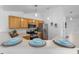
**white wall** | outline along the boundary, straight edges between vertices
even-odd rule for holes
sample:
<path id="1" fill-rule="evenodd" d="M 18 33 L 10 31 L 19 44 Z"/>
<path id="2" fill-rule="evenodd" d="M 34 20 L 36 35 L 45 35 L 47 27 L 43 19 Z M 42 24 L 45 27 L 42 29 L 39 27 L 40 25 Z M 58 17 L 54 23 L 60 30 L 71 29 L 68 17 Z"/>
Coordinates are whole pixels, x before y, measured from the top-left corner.
<path id="1" fill-rule="evenodd" d="M 63 35 L 63 31 L 62 31 L 64 26 L 63 25 L 65 20 L 63 8 L 62 7 L 58 7 L 56 8 L 52 10 L 52 8 L 49 12 L 48 18 L 49 16 L 48 25 L 49 23 L 48 28 L 49 26 L 48 30 L 49 28 L 48 32 L 50 33 L 48 33 L 49 37 L 49 39 L 51 39 L 58 35 Z M 53 22 L 54 24 L 57 23 L 58 25 L 58 27 L 56 29 L 53 25 L 52 27 L 50 23 Z"/>
<path id="2" fill-rule="evenodd" d="M 8 13 L 1 9 L 0 10 L 0 32 L 2 32 L 8 30 L 8 23 L 7 25 L 8 21 L 7 18 L 8 20 L 8 14 L 7 16 Z"/>
<path id="3" fill-rule="evenodd" d="M 79 17 L 77 18 L 72 18 L 72 20 L 67 19 L 67 23 L 68 25 L 67 24 L 68 28 L 68 33 L 71 34 L 75 34 L 79 35 Z"/>
<path id="4" fill-rule="evenodd" d="M 0 32 L 7 32 L 9 30 L 8 23 L 8 16 L 11 15 L 18 16 L 22 16 L 22 13 L 20 12 L 15 12 L 9 11 L 5 11 L 2 9 L 0 9 Z"/>

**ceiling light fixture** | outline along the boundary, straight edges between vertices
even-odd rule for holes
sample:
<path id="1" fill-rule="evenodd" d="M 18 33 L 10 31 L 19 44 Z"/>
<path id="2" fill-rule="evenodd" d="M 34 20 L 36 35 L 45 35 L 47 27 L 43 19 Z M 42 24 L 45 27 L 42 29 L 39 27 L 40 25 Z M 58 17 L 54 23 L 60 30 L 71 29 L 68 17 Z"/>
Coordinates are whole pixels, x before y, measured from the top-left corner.
<path id="1" fill-rule="evenodd" d="M 70 17 L 70 20 L 72 20 L 72 17 Z"/>
<path id="2" fill-rule="evenodd" d="M 39 16 L 38 15 L 37 12 L 37 9 L 38 5 L 34 5 L 35 9 L 35 17 Z"/>
<path id="3" fill-rule="evenodd" d="M 51 18 L 47 17 L 48 20 Z"/>
<path id="4" fill-rule="evenodd" d="M 70 11 L 70 20 L 72 20 L 72 11 Z"/>
<path id="5" fill-rule="evenodd" d="M 47 17 L 47 20 L 51 19 L 50 18 L 50 17 L 51 16 Z M 49 13 L 49 9 L 51 8 L 46 8 Z"/>
<path id="6" fill-rule="evenodd" d="M 35 17 L 39 16 L 37 15 L 39 14 L 35 13 Z"/>

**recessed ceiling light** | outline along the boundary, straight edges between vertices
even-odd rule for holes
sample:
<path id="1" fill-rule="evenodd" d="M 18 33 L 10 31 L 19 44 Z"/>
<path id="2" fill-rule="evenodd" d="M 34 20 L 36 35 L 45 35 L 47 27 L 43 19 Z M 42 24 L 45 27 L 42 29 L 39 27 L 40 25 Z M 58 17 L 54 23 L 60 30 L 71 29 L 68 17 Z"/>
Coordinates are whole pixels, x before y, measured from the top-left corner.
<path id="1" fill-rule="evenodd" d="M 70 20 L 72 20 L 72 17 L 70 17 Z"/>
<path id="2" fill-rule="evenodd" d="M 47 17 L 48 20 L 51 18 Z"/>
<path id="3" fill-rule="evenodd" d="M 37 15 L 39 14 L 35 13 L 35 17 L 39 16 Z"/>

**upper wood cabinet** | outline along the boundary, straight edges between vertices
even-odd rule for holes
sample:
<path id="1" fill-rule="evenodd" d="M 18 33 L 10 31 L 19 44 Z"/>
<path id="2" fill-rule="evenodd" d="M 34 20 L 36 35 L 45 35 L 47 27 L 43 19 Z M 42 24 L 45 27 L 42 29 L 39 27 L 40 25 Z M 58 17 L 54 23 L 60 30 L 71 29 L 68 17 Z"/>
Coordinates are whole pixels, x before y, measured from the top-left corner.
<path id="1" fill-rule="evenodd" d="M 24 29 L 28 28 L 28 24 L 32 23 L 34 21 L 32 19 L 28 18 L 22 18 L 21 21 L 21 28 L 26 28 Z"/>
<path id="2" fill-rule="evenodd" d="M 20 27 L 20 23 L 21 19 L 20 21 L 21 18 L 16 16 L 9 16 L 9 28 L 12 29 L 19 29 Z"/>
<path id="3" fill-rule="evenodd" d="M 43 21 L 41 20 L 36 20 L 34 21 L 37 27 L 42 27 L 43 25 Z"/>
<path id="4" fill-rule="evenodd" d="M 27 19 L 29 24 L 32 23 L 33 23 L 33 19 L 27 18 L 25 19 Z"/>
<path id="5" fill-rule="evenodd" d="M 21 21 L 21 28 L 28 28 L 28 20 L 26 18 L 22 18 Z"/>
<path id="6" fill-rule="evenodd" d="M 9 16 L 9 28 L 12 29 L 27 29 L 28 28 L 28 24 L 33 23 L 38 27 L 42 27 L 43 26 L 43 22 L 44 21 L 35 19 L 27 18 L 23 18 L 15 16 Z"/>

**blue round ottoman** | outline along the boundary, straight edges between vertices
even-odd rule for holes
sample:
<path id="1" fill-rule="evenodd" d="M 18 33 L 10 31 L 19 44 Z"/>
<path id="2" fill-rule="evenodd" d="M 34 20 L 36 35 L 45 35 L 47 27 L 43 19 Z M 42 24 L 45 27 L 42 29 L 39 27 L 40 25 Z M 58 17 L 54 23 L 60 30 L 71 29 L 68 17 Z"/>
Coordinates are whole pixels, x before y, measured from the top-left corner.
<path id="1" fill-rule="evenodd" d="M 70 48 L 74 48 L 76 46 L 69 41 L 67 40 L 69 39 L 60 39 L 58 40 L 53 40 L 54 43 L 60 46 Z"/>
<path id="2" fill-rule="evenodd" d="M 46 45 L 46 42 L 43 40 L 39 38 L 34 38 L 33 40 L 29 41 L 29 45 L 33 47 L 42 47 Z"/>
<path id="3" fill-rule="evenodd" d="M 21 38 L 20 37 L 16 37 L 14 38 L 10 38 L 10 39 L 5 41 L 5 42 L 2 43 L 2 46 L 7 46 L 5 47 L 12 46 L 16 45 L 22 42 Z"/>

